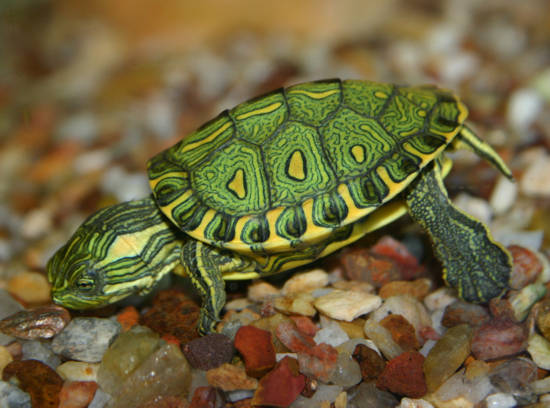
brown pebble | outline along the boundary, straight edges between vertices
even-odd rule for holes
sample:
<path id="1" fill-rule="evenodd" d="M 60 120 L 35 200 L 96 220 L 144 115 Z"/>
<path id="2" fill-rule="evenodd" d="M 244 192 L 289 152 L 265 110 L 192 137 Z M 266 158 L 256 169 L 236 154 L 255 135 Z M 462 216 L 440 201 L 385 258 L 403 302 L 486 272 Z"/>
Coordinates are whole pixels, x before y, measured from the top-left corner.
<path id="1" fill-rule="evenodd" d="M 235 347 L 243 357 L 245 364 L 247 374 L 252 377 L 259 378 L 261 377 L 275 366 L 276 362 L 276 355 L 271 332 L 252 326 L 241 326 L 235 335 L 234 344 Z"/>
<path id="2" fill-rule="evenodd" d="M 91 381 L 65 381 L 59 395 L 60 400 L 59 404 L 59 408 L 86 408 L 92 400 L 98 387 L 98 383 Z"/>
<path id="3" fill-rule="evenodd" d="M 20 388 L 24 391 L 30 394 L 32 406 L 43 408 L 57 408 L 59 405 L 59 395 L 63 385 L 63 380 L 52 368 L 37 360 L 15 360 L 8 364 L 3 370 L 2 377 L 4 381 L 9 381 L 14 377 L 16 377 Z"/>
<path id="4" fill-rule="evenodd" d="M 511 245 L 507 247 L 513 258 L 513 267 L 510 274 L 509 285 L 511 289 L 520 289 L 531 283 L 533 283 L 542 271 L 543 267 L 541 262 L 535 253 L 528 249 L 517 245 Z"/>
<path id="5" fill-rule="evenodd" d="M 396 281 L 390 282 L 386 284 L 381 288 L 379 292 L 379 296 L 385 299 L 392 296 L 401 295 L 409 295 L 421 300 L 429 293 L 431 286 L 431 281 L 426 278 L 423 278 L 412 281 Z"/>
<path id="6" fill-rule="evenodd" d="M 378 255 L 371 254 L 367 248 L 351 248 L 344 251 L 341 256 L 341 260 L 346 276 L 351 280 L 355 280 L 363 282 L 367 282 L 378 288 L 392 281 L 401 279 L 401 275 L 395 262 L 391 259 Z"/>
<path id="7" fill-rule="evenodd" d="M 31 340 L 41 338 L 51 338 L 62 330 L 67 325 L 70 320 L 70 315 L 68 311 L 60 306 L 50 305 L 52 306 L 44 306 L 29 310 L 23 310 L 3 319 L 0 323 L 0 331 L 7 335 L 22 339 Z"/>
<path id="8" fill-rule="evenodd" d="M 216 406 L 217 392 L 215 388 L 206 386 L 196 388 L 191 401 L 189 408 L 215 408 Z"/>
<path id="9" fill-rule="evenodd" d="M 423 371 L 424 356 L 418 352 L 414 351 L 409 351 L 403 353 L 389 361 L 380 375 L 376 383 L 376 387 L 390 391 L 396 394 L 412 398 L 419 398 L 423 396 L 427 393 L 427 387 Z"/>
<path id="10" fill-rule="evenodd" d="M 523 326 L 510 320 L 503 320 L 493 319 L 475 329 L 471 344 L 471 350 L 473 355 L 480 360 L 488 360 L 500 358 L 520 353 L 525 350 L 527 343 L 527 332 Z"/>
<path id="11" fill-rule="evenodd" d="M 153 307 L 140 318 L 140 324 L 147 326 L 162 336 L 167 335 L 171 335 L 178 339 L 182 344 L 187 343 L 195 338 L 199 337 L 196 327 L 198 320 L 200 308 L 198 304 L 183 293 L 177 290 L 166 290 L 158 293 L 153 301 Z"/>
<path id="12" fill-rule="evenodd" d="M 208 370 L 217 367 L 232 360 L 234 352 L 234 348 L 230 339 L 225 335 L 217 333 L 213 333 L 211 334 L 197 338 L 191 341 L 183 346 L 183 353 L 192 367 L 203 370 Z"/>
<path id="13" fill-rule="evenodd" d="M 207 371 L 206 376 L 208 383 L 214 387 L 221 389 L 224 391 L 247 390 L 251 390 L 256 389 L 258 385 L 258 381 L 254 378 L 247 376 L 246 371 L 243 366 L 238 366 L 227 363 L 225 363 L 218 367 Z"/>
<path id="14" fill-rule="evenodd" d="M 462 324 L 468 324 L 471 326 L 478 326 L 486 322 L 491 318 L 489 313 L 485 307 L 479 305 L 458 300 L 446 307 L 444 313 L 442 320 L 442 325 L 448 328 Z"/>
<path id="15" fill-rule="evenodd" d="M 384 359 L 375 351 L 369 347 L 363 344 L 358 344 L 353 351 L 352 357 L 356 360 L 360 367 L 362 378 L 365 382 L 376 380 L 383 370 L 386 364 Z"/>
<path id="16" fill-rule="evenodd" d="M 416 332 L 414 327 L 406 318 L 399 314 L 390 314 L 380 321 L 379 324 L 390 332 L 393 340 L 405 351 L 417 350 L 420 346 L 419 342 L 416 336 Z"/>

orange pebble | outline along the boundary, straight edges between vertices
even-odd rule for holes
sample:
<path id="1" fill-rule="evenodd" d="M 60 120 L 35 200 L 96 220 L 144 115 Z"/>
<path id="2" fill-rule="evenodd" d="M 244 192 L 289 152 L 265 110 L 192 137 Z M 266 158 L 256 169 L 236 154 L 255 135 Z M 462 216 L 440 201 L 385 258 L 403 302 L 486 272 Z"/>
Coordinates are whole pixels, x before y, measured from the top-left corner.
<path id="1" fill-rule="evenodd" d="M 126 306 L 117 316 L 117 320 L 122 327 L 122 331 L 125 332 L 129 330 L 134 326 L 138 324 L 139 320 L 139 313 L 134 306 Z"/>

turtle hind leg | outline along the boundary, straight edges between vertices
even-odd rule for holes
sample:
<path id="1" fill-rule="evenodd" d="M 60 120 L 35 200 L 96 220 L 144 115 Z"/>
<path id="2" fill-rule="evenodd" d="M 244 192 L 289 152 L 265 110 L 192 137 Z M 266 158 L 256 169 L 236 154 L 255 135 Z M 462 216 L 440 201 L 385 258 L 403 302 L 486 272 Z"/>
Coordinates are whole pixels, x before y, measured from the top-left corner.
<path id="1" fill-rule="evenodd" d="M 207 334 L 214 331 L 216 323 L 220 320 L 219 315 L 225 304 L 226 299 L 225 284 L 223 277 L 223 272 L 245 272 L 254 270 L 254 264 L 245 258 L 240 256 L 203 243 L 195 240 L 189 240 L 183 246 L 181 254 L 181 262 L 186 275 L 190 277 L 192 284 L 201 297 L 202 301 L 198 325 L 198 330 L 200 334 Z"/>
<path id="2" fill-rule="evenodd" d="M 429 234 L 437 257 L 443 265 L 443 277 L 448 284 L 457 289 L 460 297 L 467 301 L 479 303 L 488 301 L 492 298 L 501 295 L 508 286 L 508 282 L 512 265 L 511 256 L 502 246 L 493 240 L 488 229 L 484 224 L 455 207 L 448 198 L 441 175 L 439 163 L 436 161 L 421 173 L 405 197 L 412 218 L 420 224 Z"/>

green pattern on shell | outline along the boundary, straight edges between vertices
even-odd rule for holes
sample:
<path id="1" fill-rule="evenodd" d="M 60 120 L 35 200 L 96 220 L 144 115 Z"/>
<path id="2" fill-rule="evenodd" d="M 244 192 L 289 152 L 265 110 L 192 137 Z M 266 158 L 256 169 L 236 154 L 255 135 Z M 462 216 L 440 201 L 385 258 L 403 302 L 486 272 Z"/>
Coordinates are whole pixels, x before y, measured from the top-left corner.
<path id="1" fill-rule="evenodd" d="M 302 84 L 279 90 L 239 105 L 222 113 L 174 146 L 152 158 L 149 163 L 149 175 L 154 195 L 160 207 L 175 224 L 195 238 L 221 246 L 226 243 L 241 242 L 260 252 L 265 242 L 278 242 L 288 249 L 299 239 L 305 242 L 316 237 L 308 234 L 313 226 L 333 228 L 353 223 L 407 186 L 389 183 L 380 176 L 380 168 L 384 169 L 392 183 L 398 183 L 419 172 L 429 156 L 441 151 L 456 135 L 465 116 L 465 109 L 452 93 L 433 87 L 406 87 L 355 80 L 330 80 Z M 348 190 L 351 199 L 347 201 L 341 194 L 342 185 Z M 310 211 L 304 211 L 306 202 L 313 200 Z M 239 228 L 239 221 L 244 217 L 250 218 Z M 276 209 L 277 219 L 269 221 Z"/>

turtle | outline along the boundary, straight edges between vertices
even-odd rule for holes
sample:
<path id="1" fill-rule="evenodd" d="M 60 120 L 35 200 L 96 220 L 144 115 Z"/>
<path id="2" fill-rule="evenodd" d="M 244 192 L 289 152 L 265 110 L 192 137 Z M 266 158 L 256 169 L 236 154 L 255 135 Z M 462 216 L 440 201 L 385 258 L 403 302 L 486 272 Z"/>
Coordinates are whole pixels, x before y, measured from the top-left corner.
<path id="1" fill-rule="evenodd" d="M 187 276 L 203 300 L 197 328 L 202 335 L 215 329 L 226 300 L 225 281 L 264 277 L 300 267 L 330 254 L 408 213 L 430 237 L 434 253 L 442 265 L 444 279 L 465 301 L 483 303 L 502 295 L 507 288 L 512 264 L 510 253 L 493 238 L 486 225 L 453 205 L 442 182 L 453 164 L 447 152 L 465 148 L 486 160 L 508 178 L 513 178 L 510 170 L 492 147 L 480 139 L 466 123 L 468 109 L 453 92 L 433 85 L 408 86 L 362 80 L 331 79 L 303 83 L 273 91 L 226 110 L 169 148 L 152 157 L 147 164 L 151 193 L 149 197 L 106 207 L 91 215 L 47 263 L 47 271 L 54 302 L 72 309 L 86 309 L 113 303 L 134 293 L 146 294 L 169 272 Z"/>

